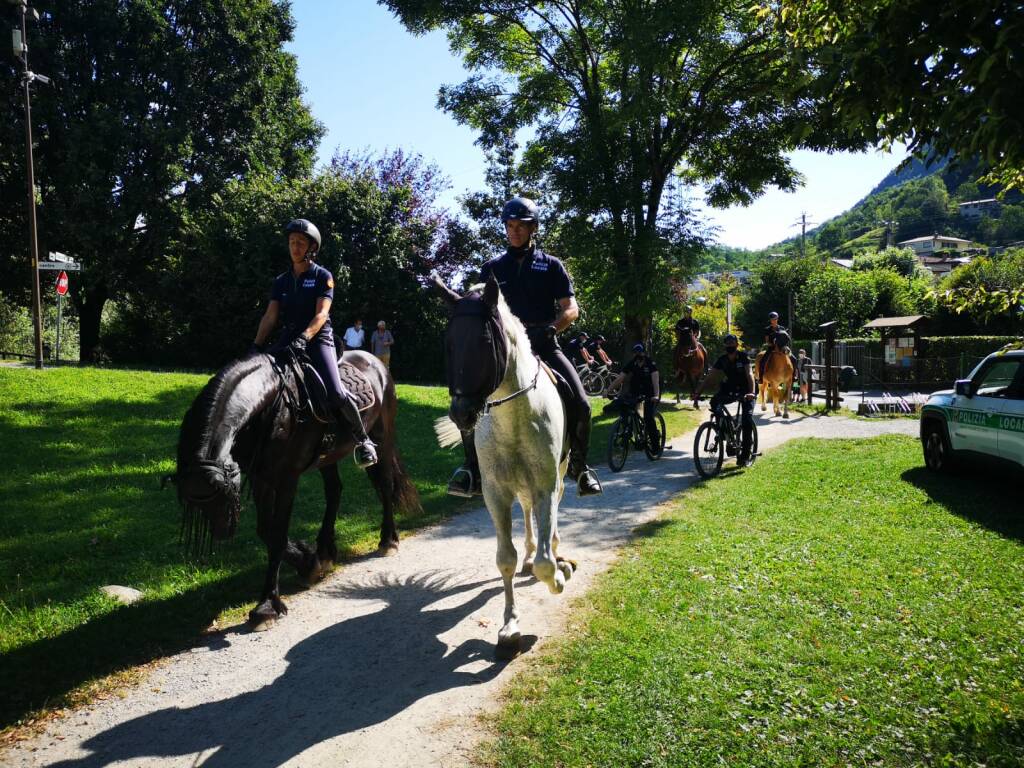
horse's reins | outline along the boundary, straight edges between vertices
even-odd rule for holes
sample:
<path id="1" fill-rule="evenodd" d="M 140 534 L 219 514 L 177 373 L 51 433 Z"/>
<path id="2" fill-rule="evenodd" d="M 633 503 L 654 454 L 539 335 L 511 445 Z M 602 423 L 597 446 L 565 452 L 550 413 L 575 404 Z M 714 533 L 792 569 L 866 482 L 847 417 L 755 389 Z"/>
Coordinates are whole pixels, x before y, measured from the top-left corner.
<path id="1" fill-rule="evenodd" d="M 484 415 L 488 414 L 491 409 L 521 396 L 536 388 L 538 384 L 539 377 L 541 370 L 541 363 L 539 358 L 535 355 L 535 359 L 537 363 L 537 369 L 531 384 L 505 397 L 499 399 L 486 402 L 483 411 Z"/>

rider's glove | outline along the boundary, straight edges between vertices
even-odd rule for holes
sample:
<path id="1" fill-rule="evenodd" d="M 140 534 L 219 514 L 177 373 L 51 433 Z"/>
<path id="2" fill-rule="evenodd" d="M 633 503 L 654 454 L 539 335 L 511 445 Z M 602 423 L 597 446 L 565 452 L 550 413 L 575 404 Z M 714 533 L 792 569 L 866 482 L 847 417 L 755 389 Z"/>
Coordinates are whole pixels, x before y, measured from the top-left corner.
<path id="1" fill-rule="evenodd" d="M 306 353 L 308 342 L 304 335 L 300 335 L 290 343 L 289 347 L 295 354 L 300 355 Z"/>

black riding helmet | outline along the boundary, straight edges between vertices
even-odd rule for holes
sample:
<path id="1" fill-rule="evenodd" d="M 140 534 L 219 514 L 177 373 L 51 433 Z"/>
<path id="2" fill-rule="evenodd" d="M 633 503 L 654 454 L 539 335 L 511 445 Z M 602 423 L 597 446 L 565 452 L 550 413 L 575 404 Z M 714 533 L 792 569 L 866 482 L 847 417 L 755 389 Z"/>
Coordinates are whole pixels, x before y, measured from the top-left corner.
<path id="1" fill-rule="evenodd" d="M 778 312 L 773 311 L 768 314 L 769 319 L 779 319 L 779 316 Z"/>
<path id="2" fill-rule="evenodd" d="M 518 196 L 511 199 L 504 204 L 501 215 L 501 222 L 505 223 L 511 220 L 516 220 L 530 222 L 538 221 L 539 211 L 537 204 L 528 198 Z"/>
<path id="3" fill-rule="evenodd" d="M 314 251 L 319 251 L 322 242 L 320 233 L 317 227 L 309 220 L 300 218 L 290 221 L 285 228 L 285 234 L 298 233 L 304 235 L 312 241 L 315 245 Z"/>
<path id="4" fill-rule="evenodd" d="M 723 337 L 723 343 L 727 351 L 731 348 L 738 348 L 738 337 L 735 335 L 730 333 Z"/>

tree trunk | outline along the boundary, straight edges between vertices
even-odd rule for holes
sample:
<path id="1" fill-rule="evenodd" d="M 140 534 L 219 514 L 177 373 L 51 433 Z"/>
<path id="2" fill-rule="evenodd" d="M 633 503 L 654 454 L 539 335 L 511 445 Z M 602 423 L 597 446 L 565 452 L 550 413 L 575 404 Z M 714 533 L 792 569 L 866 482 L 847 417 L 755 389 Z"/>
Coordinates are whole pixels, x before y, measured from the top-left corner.
<path id="1" fill-rule="evenodd" d="M 102 312 L 107 298 L 107 292 L 105 284 L 91 286 L 79 293 L 79 298 L 76 302 L 79 315 L 80 329 L 80 358 L 82 362 L 94 362 L 96 349 L 99 343 Z"/>

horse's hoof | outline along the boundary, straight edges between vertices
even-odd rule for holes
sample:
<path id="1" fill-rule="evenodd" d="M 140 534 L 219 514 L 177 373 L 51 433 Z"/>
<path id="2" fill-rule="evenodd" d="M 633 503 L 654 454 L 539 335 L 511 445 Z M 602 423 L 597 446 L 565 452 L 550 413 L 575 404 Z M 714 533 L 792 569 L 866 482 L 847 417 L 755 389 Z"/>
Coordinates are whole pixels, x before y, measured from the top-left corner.
<path id="1" fill-rule="evenodd" d="M 272 627 L 283 615 L 287 614 L 287 609 L 282 602 L 278 601 L 280 610 L 268 600 L 250 611 L 248 617 L 250 626 L 253 631 L 265 631 Z"/>
<path id="2" fill-rule="evenodd" d="M 761 407 L 761 412 L 763 413 L 767 411 L 767 409 L 766 405 L 762 404 Z"/>
<path id="3" fill-rule="evenodd" d="M 524 561 L 521 569 L 519 573 L 520 576 L 530 576 L 534 575 L 533 565 L 533 561 Z"/>
<path id="4" fill-rule="evenodd" d="M 521 633 L 518 627 L 510 629 L 503 629 L 499 631 L 497 645 L 499 650 L 511 651 L 518 652 L 521 640 Z"/>
<path id="5" fill-rule="evenodd" d="M 568 561 L 561 560 L 557 564 L 558 569 L 562 574 L 565 580 L 571 579 L 575 569 Z"/>
<path id="6" fill-rule="evenodd" d="M 570 558 L 557 557 L 556 562 L 559 568 L 565 566 L 569 568 L 569 574 L 574 573 L 578 568 L 578 561 Z"/>
<path id="7" fill-rule="evenodd" d="M 384 557 L 391 557 L 398 554 L 398 544 L 381 544 L 378 549 L 378 555 Z"/>

